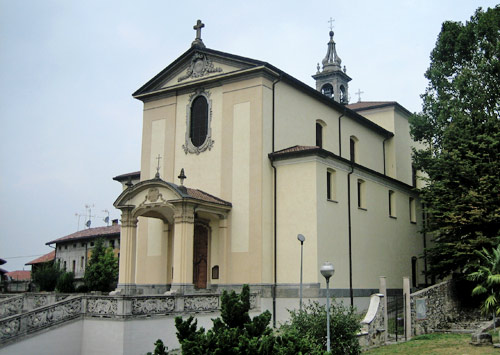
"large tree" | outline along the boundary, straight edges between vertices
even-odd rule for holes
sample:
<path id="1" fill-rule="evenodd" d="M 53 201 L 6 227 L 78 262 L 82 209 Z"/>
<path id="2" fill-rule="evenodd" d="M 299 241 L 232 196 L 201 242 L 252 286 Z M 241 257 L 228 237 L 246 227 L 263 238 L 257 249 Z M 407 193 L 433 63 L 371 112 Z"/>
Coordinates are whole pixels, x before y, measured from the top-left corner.
<path id="1" fill-rule="evenodd" d="M 442 277 L 454 271 L 472 271 L 479 261 L 475 250 L 490 249 L 498 245 L 500 221 L 500 36 L 500 6 L 484 11 L 480 8 L 465 24 L 458 22 L 444 22 L 436 44 L 431 54 L 431 64 L 425 75 L 430 82 L 423 97 L 423 111 L 411 118 L 411 132 L 414 139 L 423 144 L 423 148 L 414 152 L 415 165 L 426 174 L 426 186 L 420 190 L 428 217 L 427 229 L 434 237 L 434 244 L 427 252 L 431 275 Z"/>

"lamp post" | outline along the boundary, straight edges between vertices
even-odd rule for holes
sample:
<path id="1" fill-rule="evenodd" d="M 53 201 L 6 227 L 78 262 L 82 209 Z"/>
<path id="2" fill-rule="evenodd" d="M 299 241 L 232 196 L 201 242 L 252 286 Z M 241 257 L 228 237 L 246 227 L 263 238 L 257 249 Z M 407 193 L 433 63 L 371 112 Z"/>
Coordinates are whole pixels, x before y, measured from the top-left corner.
<path id="1" fill-rule="evenodd" d="M 300 293 L 299 298 L 300 296 L 299 307 L 300 311 L 302 311 L 302 291 L 303 277 L 302 279 L 303 273 L 303 244 L 305 240 L 305 238 L 302 234 L 298 234 L 297 237 L 301 244 L 301 253 L 300 272 Z"/>
<path id="2" fill-rule="evenodd" d="M 326 303 L 327 317 L 327 352 L 330 352 L 330 326 L 329 293 L 329 281 L 330 277 L 332 277 L 335 271 L 333 264 L 329 262 L 325 262 L 320 269 L 321 274 L 325 277 L 326 281 L 327 290 L 326 297 L 327 305 Z"/>

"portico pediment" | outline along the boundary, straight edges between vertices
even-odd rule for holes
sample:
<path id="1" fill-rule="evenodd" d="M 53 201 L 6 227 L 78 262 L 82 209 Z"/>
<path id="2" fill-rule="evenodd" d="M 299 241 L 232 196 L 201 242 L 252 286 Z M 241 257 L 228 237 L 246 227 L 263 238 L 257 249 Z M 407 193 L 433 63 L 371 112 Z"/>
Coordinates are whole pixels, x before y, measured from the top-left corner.
<path id="1" fill-rule="evenodd" d="M 200 190 L 188 188 L 164 181 L 159 178 L 143 181 L 131 186 L 122 192 L 114 203 L 115 208 L 120 209 L 125 209 L 131 211 L 134 217 L 141 216 L 159 218 L 172 223 L 175 212 L 182 208 L 182 204 L 188 203 L 208 211 L 225 216 L 231 208 L 231 203 L 218 198 Z"/>

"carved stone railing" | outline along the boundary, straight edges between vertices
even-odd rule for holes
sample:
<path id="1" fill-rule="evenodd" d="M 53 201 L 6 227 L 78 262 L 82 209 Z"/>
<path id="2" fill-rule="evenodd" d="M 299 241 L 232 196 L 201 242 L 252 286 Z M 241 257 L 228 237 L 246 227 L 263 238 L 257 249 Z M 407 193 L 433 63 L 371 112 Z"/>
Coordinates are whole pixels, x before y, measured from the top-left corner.
<path id="1" fill-rule="evenodd" d="M 0 321 L 0 344 L 8 342 L 15 339 L 68 321 L 76 318 L 80 316 L 82 312 L 82 296 L 77 296 L 48 306 L 44 306 L 28 312 L 5 318 Z"/>
<path id="2" fill-rule="evenodd" d="M 220 308 L 220 294 L 172 295 L 134 296 L 111 296 L 81 295 L 75 296 L 56 294 L 32 294 L 16 296 L 1 302 L 12 306 L 0 307 L 6 314 L 0 321 L 0 347 L 22 337 L 80 317 L 91 318 L 115 318 L 119 319 L 139 317 L 157 316 L 188 313 L 217 312 Z M 251 309 L 255 309 L 258 305 L 259 298 L 258 294 L 251 294 L 250 299 Z M 40 304 L 40 307 L 26 311 L 27 307 L 33 307 Z"/>
<path id="3" fill-rule="evenodd" d="M 131 298 L 132 307 L 131 308 L 131 313 L 134 315 L 148 315 L 165 314 L 174 312 L 176 307 L 176 302 L 175 297 L 171 296 L 145 296 L 141 297 L 137 297 Z"/>
<path id="4" fill-rule="evenodd" d="M 0 319 L 17 314 L 21 313 L 23 309 L 24 298 L 23 295 L 15 295 L 15 296 L 7 298 L 0 299 Z"/>

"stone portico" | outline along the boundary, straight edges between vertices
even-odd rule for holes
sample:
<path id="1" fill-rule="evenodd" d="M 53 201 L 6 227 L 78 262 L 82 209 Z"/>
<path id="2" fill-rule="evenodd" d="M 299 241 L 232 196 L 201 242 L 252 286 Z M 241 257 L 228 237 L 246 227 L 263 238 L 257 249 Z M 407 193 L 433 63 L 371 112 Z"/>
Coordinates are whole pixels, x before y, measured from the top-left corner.
<path id="1" fill-rule="evenodd" d="M 230 203 L 202 191 L 164 181 L 158 176 L 153 179 L 140 182 L 125 189 L 113 205 L 122 212 L 121 244 L 118 287 L 116 293 L 123 294 L 157 294 L 169 291 L 183 294 L 192 292 L 197 289 L 207 289 L 220 282 L 225 283 L 227 264 L 227 216 L 232 207 Z M 147 229 L 148 244 L 140 243 L 141 234 L 137 232 L 141 228 Z M 146 244 L 146 248 L 140 245 Z"/>

